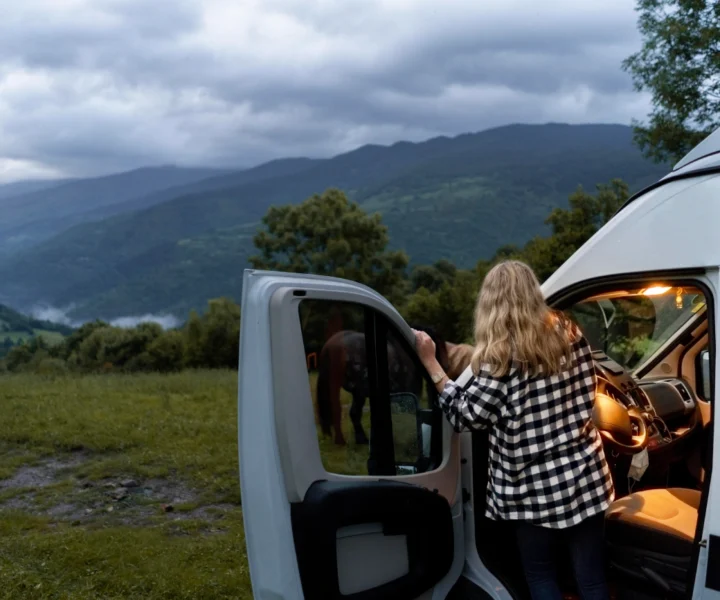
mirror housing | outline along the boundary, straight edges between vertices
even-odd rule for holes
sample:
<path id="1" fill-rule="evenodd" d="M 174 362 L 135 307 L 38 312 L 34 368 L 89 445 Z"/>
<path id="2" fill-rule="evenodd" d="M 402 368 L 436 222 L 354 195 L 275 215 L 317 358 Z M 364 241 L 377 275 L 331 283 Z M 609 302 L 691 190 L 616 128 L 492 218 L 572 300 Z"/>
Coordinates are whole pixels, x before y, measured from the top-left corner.
<path id="1" fill-rule="evenodd" d="M 419 464 L 425 454 L 424 449 L 427 444 L 427 454 L 429 454 L 430 431 L 425 437 L 424 430 L 429 427 L 423 424 L 423 416 L 419 400 L 414 394 L 403 392 L 390 394 L 390 408 L 395 450 L 395 460 L 397 475 L 404 475 L 417 473 Z"/>

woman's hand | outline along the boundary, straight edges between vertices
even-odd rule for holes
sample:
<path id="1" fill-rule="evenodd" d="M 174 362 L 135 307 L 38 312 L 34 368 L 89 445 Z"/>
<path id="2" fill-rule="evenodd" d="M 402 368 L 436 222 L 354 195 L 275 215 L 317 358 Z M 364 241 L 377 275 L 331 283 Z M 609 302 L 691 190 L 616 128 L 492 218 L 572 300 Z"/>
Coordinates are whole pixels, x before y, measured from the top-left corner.
<path id="1" fill-rule="evenodd" d="M 426 366 L 435 361 L 436 347 L 434 342 L 428 334 L 424 332 L 413 330 L 416 338 L 416 347 L 419 357 L 425 366 Z"/>
<path id="2" fill-rule="evenodd" d="M 413 330 L 416 338 L 416 348 L 419 357 L 425 368 L 433 378 L 438 393 L 442 393 L 444 389 L 444 385 L 448 380 L 447 375 L 445 375 L 442 367 L 437 360 L 436 355 L 436 345 L 430 336 L 424 332 Z"/>

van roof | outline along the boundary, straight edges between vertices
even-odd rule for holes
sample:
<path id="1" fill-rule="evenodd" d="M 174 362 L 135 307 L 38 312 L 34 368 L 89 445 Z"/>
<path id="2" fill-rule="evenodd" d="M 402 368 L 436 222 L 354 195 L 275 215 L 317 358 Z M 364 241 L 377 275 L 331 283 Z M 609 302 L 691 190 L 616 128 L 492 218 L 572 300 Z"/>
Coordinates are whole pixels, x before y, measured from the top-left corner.
<path id="1" fill-rule="evenodd" d="M 622 211 L 641 196 L 669 182 L 684 178 L 716 173 L 720 172 L 720 128 L 718 128 L 697 145 L 680 160 L 666 176 L 637 192 L 632 196 L 617 210 L 616 214 Z"/>
<path id="2" fill-rule="evenodd" d="M 673 167 L 673 171 L 677 171 L 693 162 L 712 154 L 720 153 L 720 128 L 719 128 L 709 135 L 689 152 Z"/>

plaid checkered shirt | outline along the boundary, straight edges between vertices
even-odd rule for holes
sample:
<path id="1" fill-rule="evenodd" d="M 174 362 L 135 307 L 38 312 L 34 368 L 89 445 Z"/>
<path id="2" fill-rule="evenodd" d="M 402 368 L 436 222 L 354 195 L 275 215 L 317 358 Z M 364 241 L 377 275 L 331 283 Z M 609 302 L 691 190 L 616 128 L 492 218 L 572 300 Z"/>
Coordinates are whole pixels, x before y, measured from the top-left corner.
<path id="1" fill-rule="evenodd" d="M 493 377 L 486 366 L 464 387 L 448 380 L 440 397 L 440 405 L 456 431 L 487 428 L 489 437 L 489 474 L 486 515 L 493 520 L 520 520 L 551 528 L 565 528 L 578 524 L 587 518 L 607 509 L 614 498 L 615 492 L 600 436 L 591 418 L 596 388 L 595 368 L 588 341 L 580 334 L 573 345 L 573 359 L 569 368 L 555 376 L 531 376 L 514 367 L 503 377 Z"/>

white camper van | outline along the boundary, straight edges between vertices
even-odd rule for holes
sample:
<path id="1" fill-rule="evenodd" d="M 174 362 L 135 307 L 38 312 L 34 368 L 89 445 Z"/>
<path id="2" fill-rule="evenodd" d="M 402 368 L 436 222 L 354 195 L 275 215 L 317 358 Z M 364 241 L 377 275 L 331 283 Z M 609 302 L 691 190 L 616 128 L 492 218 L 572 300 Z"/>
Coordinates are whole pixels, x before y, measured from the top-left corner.
<path id="1" fill-rule="evenodd" d="M 415 353 L 413 333 L 392 305 L 371 289 L 346 280 L 249 270 L 244 277 L 239 377 L 239 444 L 242 502 L 254 598 L 265 600 L 403 599 L 522 599 L 528 596 L 514 539 L 506 525 L 484 517 L 487 478 L 487 437 L 482 433 L 454 433 L 424 387 L 418 389 L 408 372 L 427 378 Z M 720 129 L 681 160 L 667 177 L 637 194 L 542 286 L 549 303 L 577 320 L 594 349 L 599 383 L 597 413 L 618 496 L 605 517 L 609 582 L 618 598 L 720 598 L 720 474 L 713 478 L 715 418 L 717 310 L 720 293 Z M 568 594 L 573 594 L 572 573 L 561 573 Z M 468 370 L 458 380 L 469 381 Z M 326 422 L 318 427 L 318 412 Z"/>

